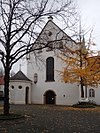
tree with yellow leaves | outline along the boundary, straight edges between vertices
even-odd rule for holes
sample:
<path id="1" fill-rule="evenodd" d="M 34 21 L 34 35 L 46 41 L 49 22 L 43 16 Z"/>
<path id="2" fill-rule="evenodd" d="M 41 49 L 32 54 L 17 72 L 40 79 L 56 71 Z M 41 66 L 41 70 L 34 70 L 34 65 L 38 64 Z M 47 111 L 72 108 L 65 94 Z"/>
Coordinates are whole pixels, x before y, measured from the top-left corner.
<path id="1" fill-rule="evenodd" d="M 62 80 L 66 83 L 76 83 L 80 86 L 81 90 L 81 97 L 84 98 L 84 87 L 87 88 L 87 86 L 95 86 L 97 87 L 100 82 L 100 55 L 99 55 L 94 56 L 93 54 L 93 50 L 90 49 L 91 43 L 90 45 L 90 41 L 88 44 L 85 44 L 85 40 L 84 37 L 80 36 L 79 42 L 76 43 L 76 47 L 75 49 L 70 51 L 71 52 L 66 51 L 68 52 L 62 52 L 61 57 L 60 55 L 61 61 L 62 59 L 65 64 L 65 66 L 63 70 L 63 71 L 60 72 L 60 74 L 62 78 Z"/>

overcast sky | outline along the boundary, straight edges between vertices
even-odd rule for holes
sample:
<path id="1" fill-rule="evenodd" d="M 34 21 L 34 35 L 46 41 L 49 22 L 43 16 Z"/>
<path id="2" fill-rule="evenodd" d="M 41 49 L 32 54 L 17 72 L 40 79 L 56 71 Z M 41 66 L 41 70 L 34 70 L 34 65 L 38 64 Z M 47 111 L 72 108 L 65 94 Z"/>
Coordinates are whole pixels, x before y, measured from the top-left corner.
<path id="1" fill-rule="evenodd" d="M 88 29 L 93 27 L 93 38 L 95 43 L 97 44 L 96 49 L 99 50 L 100 50 L 100 0 L 72 0 L 76 2 L 76 5 L 78 5 L 78 11 L 80 12 L 82 21 L 82 25 L 86 26 Z M 19 69 L 19 67 L 17 64 L 17 69 Z M 23 67 L 22 68 L 23 70 Z"/>
<path id="2" fill-rule="evenodd" d="M 97 45 L 98 46 L 96 46 L 99 51 L 100 49 L 100 0 L 77 0 L 78 7 L 81 14 L 81 18 L 82 18 L 83 25 L 85 25 L 89 28 L 92 28 L 93 26 L 93 38 L 95 42 Z"/>

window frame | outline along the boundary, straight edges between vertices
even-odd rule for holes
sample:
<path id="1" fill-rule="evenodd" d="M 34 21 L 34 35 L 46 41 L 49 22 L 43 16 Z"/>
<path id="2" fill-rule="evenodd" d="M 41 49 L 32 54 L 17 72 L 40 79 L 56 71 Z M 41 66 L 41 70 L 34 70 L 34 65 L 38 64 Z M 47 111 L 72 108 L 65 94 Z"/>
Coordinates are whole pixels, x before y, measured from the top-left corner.
<path id="1" fill-rule="evenodd" d="M 89 97 L 91 98 L 95 98 L 95 90 L 93 89 L 89 89 Z"/>
<path id="2" fill-rule="evenodd" d="M 46 60 L 46 82 L 54 82 L 55 81 L 54 78 L 54 58 L 52 57 L 48 57 Z"/>

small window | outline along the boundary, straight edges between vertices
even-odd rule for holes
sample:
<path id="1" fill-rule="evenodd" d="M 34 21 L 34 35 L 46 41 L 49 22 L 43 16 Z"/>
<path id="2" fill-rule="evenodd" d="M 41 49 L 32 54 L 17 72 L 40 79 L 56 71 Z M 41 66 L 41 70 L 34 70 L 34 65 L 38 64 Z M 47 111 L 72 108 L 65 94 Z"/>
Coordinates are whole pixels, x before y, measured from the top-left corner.
<path id="1" fill-rule="evenodd" d="M 52 32 L 50 30 L 48 33 L 48 36 L 52 36 Z"/>
<path id="2" fill-rule="evenodd" d="M 63 49 L 63 42 L 61 40 L 59 43 L 59 49 Z"/>
<path id="3" fill-rule="evenodd" d="M 14 86 L 12 84 L 11 88 L 14 89 Z"/>
<path id="4" fill-rule="evenodd" d="M 58 49 L 63 49 L 64 48 L 63 45 L 63 41 L 57 41 L 59 42 L 55 42 L 55 48 Z"/>
<path id="5" fill-rule="evenodd" d="M 22 89 L 22 86 L 21 85 L 17 88 Z"/>
<path id="6" fill-rule="evenodd" d="M 46 51 L 53 51 L 53 44 L 49 42 L 48 41 L 48 46 Z"/>
<path id="7" fill-rule="evenodd" d="M 42 53 L 42 49 L 40 49 L 39 51 L 38 49 L 38 53 Z"/>
<path id="8" fill-rule="evenodd" d="M 95 90 L 94 89 L 90 89 L 89 92 L 89 97 L 95 97 Z"/>
<path id="9" fill-rule="evenodd" d="M 38 53 L 42 53 L 42 46 L 40 44 L 39 48 Z"/>

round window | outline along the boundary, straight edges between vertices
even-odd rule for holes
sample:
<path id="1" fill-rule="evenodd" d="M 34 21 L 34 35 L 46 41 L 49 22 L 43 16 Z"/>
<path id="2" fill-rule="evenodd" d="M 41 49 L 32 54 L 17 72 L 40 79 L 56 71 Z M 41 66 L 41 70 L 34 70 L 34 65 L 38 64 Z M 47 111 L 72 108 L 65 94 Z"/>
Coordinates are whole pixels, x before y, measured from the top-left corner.
<path id="1" fill-rule="evenodd" d="M 12 84 L 11 88 L 14 89 L 14 86 Z"/>
<path id="2" fill-rule="evenodd" d="M 22 89 L 22 86 L 21 85 L 17 88 Z"/>

